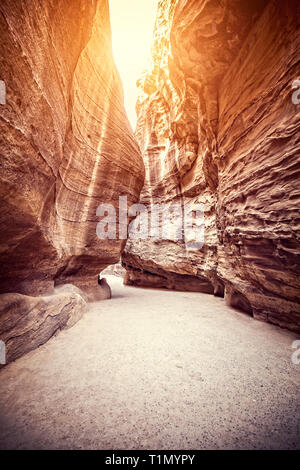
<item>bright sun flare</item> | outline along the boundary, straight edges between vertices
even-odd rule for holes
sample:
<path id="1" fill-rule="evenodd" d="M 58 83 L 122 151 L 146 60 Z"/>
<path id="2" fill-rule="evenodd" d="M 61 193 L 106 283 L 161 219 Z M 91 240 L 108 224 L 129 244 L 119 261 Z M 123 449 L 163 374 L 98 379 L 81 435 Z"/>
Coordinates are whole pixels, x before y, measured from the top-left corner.
<path id="1" fill-rule="evenodd" d="M 142 72 L 145 68 L 150 57 L 153 32 L 157 6 L 157 0 L 109 0 L 112 32 L 112 41 L 114 58 L 122 79 L 124 89 L 125 103 L 127 114 L 134 130 L 136 123 L 136 119 L 135 106 L 137 98 L 137 91 L 136 82 Z"/>

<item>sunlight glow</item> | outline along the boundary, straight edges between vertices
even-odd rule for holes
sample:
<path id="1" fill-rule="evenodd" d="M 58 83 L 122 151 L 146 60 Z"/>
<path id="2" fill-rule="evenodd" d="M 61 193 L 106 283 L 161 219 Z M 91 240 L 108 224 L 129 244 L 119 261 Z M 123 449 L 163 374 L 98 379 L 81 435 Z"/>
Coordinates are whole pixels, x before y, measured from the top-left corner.
<path id="1" fill-rule="evenodd" d="M 114 58 L 123 82 L 126 111 L 132 126 L 135 130 L 136 120 L 135 106 L 137 99 L 137 91 L 136 82 L 143 70 L 145 69 L 150 58 L 151 48 L 157 5 L 157 0 L 109 0 L 112 32 L 112 41 Z"/>

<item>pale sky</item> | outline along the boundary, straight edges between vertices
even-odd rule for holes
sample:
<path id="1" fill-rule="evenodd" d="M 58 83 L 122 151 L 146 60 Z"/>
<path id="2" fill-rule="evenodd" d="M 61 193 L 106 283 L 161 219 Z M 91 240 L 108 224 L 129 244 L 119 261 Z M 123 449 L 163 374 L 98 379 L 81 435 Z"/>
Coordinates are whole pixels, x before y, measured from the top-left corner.
<path id="1" fill-rule="evenodd" d="M 125 106 L 127 114 L 133 128 L 135 130 L 136 120 L 135 106 L 137 98 L 137 93 L 136 82 L 142 72 L 145 68 L 150 57 L 153 32 L 155 21 L 157 4 L 157 0 L 109 0 L 112 32 L 112 37 L 113 51 L 115 62 L 120 73 L 124 88 Z"/>

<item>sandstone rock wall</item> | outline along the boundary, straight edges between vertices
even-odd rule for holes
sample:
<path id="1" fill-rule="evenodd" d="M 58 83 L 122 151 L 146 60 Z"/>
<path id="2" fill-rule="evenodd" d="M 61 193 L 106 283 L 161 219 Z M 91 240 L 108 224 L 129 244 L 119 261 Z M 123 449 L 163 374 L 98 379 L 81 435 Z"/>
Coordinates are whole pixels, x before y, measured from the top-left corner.
<path id="1" fill-rule="evenodd" d="M 300 332 L 299 299 L 299 109 L 291 102 L 291 85 L 294 79 L 299 78 L 299 1 L 241 1 L 219 2 L 199 0 L 170 0 L 159 4 L 152 54 L 152 65 L 139 81 L 141 93 L 137 106 L 139 119 L 136 134 L 142 150 L 146 169 L 146 178 L 141 200 L 147 207 L 159 203 L 170 205 L 179 201 L 182 207 L 190 203 L 203 203 L 205 208 L 205 242 L 203 248 L 196 251 L 187 250 L 185 240 L 130 240 L 122 259 L 127 271 L 125 280 L 127 284 L 198 290 L 225 296 L 228 303 L 260 318 Z"/>
<path id="2" fill-rule="evenodd" d="M 118 261 L 125 240 L 98 240 L 96 233 L 97 218 L 96 209 L 101 202 L 117 204 L 119 195 L 127 195 L 129 203 L 136 202 L 143 184 L 144 170 L 141 154 L 124 111 L 122 85 L 112 57 L 108 0 L 0 0 L 0 36 L 1 40 L 0 79 L 5 81 L 7 92 L 6 105 L 0 105 L 0 195 L 1 201 L 0 222 L 1 228 L 0 251 L 0 293 L 17 293 L 27 297 L 53 294 L 54 285 L 70 282 L 90 294 L 97 285 L 98 274 L 105 266 Z M 34 315 L 38 315 L 38 309 L 32 309 L 30 323 L 34 324 Z M 7 322 L 1 314 L 0 327 L 6 328 Z M 56 316 L 54 322 L 64 323 Z M 40 338 L 46 337 L 41 330 Z"/>
<path id="3" fill-rule="evenodd" d="M 299 108 L 291 102 L 291 83 L 300 74 L 299 53 L 300 41 L 299 18 L 299 2 L 270 2 L 252 29 L 251 33 L 243 45 L 236 59 L 222 81 L 219 92 L 219 121 L 218 144 L 219 157 L 218 218 L 220 243 L 218 253 L 218 275 L 226 282 L 228 301 L 234 305 L 238 292 L 247 299 L 254 316 L 291 328 L 300 328 L 299 199 L 299 158 L 300 154 L 299 127 Z M 234 82 L 242 85 L 241 89 L 232 85 Z"/>

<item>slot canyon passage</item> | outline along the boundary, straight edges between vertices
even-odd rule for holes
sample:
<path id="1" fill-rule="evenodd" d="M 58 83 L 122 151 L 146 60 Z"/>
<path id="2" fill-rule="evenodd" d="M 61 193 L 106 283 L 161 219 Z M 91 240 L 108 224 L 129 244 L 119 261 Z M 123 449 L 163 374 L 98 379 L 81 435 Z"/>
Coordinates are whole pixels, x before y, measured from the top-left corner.
<path id="1" fill-rule="evenodd" d="M 1 199 L 0 284 L 0 449 L 296 449 L 300 447 L 299 346 L 300 342 L 299 211 L 299 98 L 292 84 L 300 78 L 300 4 L 298 0 L 159 0 L 148 66 L 138 79 L 137 126 L 133 132 L 126 114 L 121 79 L 113 58 L 108 0 L 0 0 L 0 79 L 6 85 L 6 100 L 0 104 Z M 170 213 L 169 226 L 175 228 L 181 216 L 171 209 L 203 206 L 204 245 L 191 250 L 185 226 L 182 237 L 100 238 L 96 233 L 101 203 L 116 209 L 118 227 L 143 226 L 145 212 L 119 218 L 119 196 L 127 197 L 128 206 L 139 203 L 150 218 L 155 205 L 163 205 Z M 165 225 L 160 217 L 155 228 L 160 234 Z"/>

